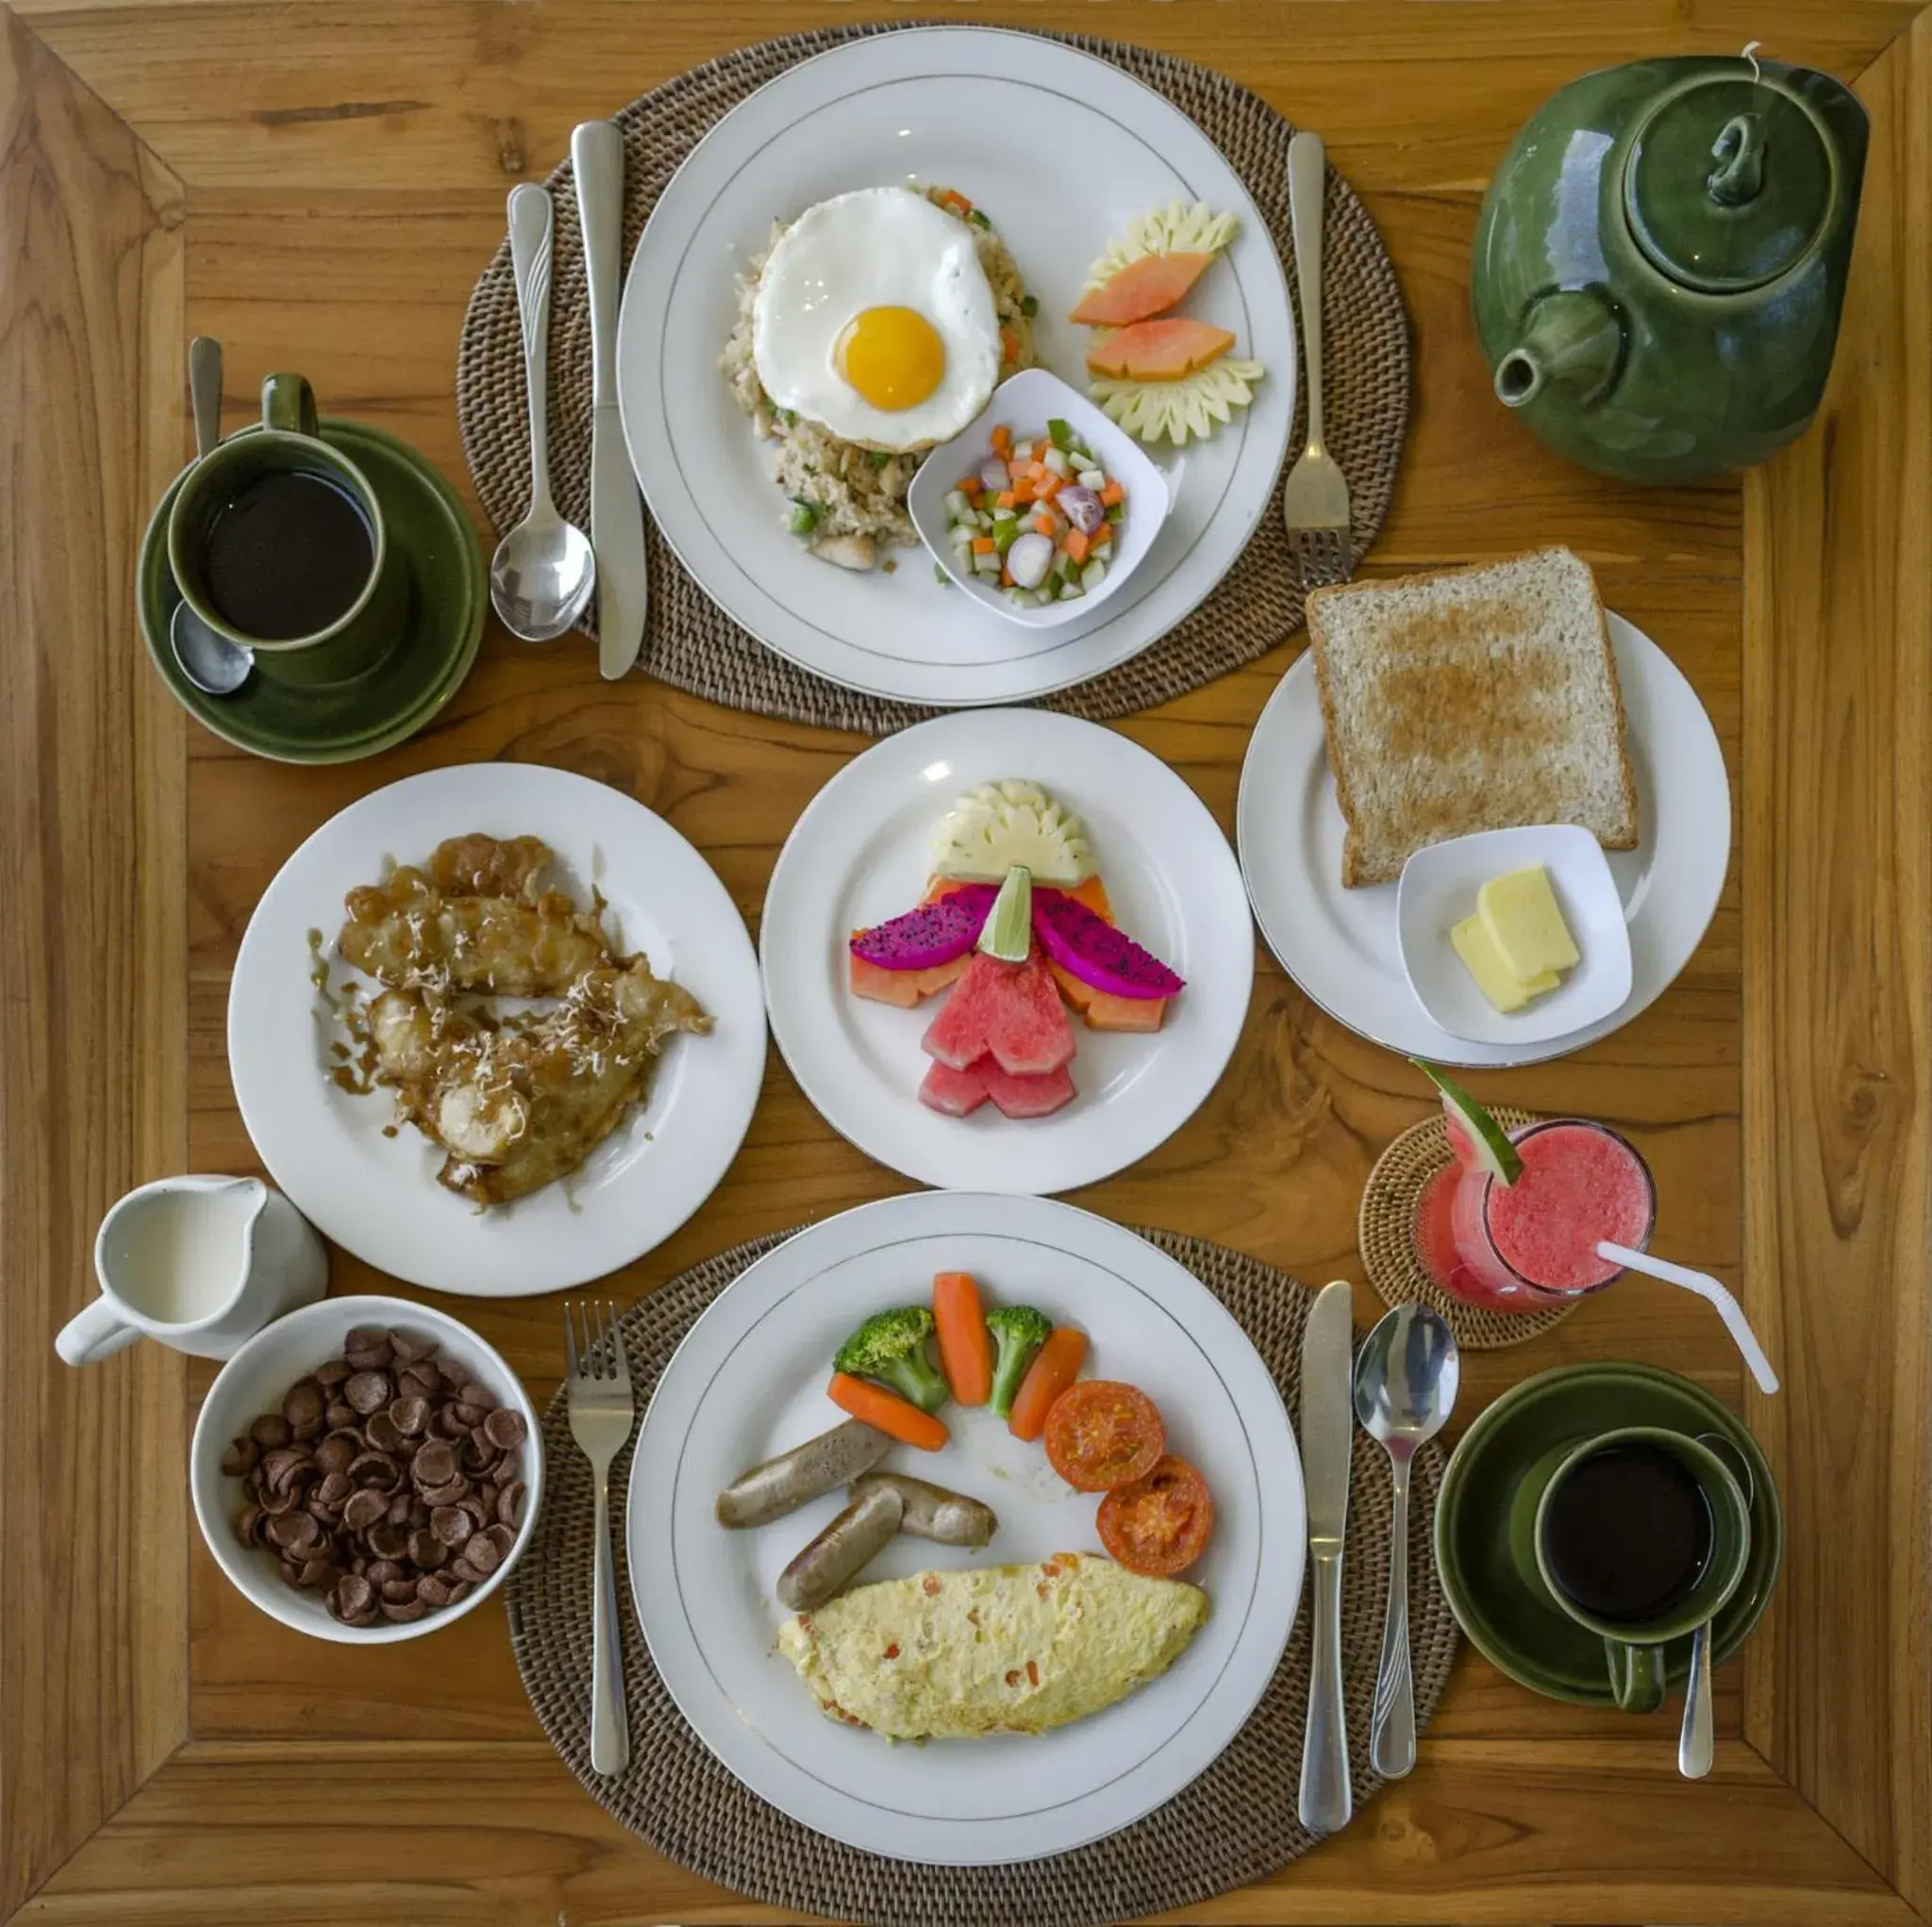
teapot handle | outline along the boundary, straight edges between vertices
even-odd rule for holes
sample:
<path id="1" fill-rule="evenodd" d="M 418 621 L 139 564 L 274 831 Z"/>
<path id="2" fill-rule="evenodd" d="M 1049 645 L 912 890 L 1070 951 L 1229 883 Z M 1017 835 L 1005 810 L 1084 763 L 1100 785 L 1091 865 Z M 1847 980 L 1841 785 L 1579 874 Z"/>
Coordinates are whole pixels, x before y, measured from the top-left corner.
<path id="1" fill-rule="evenodd" d="M 1712 145 L 1711 156 L 1718 164 L 1707 177 L 1706 186 L 1712 198 L 1723 207 L 1739 207 L 1753 200 L 1762 188 L 1766 147 L 1761 116 L 1744 111 L 1728 120 Z"/>

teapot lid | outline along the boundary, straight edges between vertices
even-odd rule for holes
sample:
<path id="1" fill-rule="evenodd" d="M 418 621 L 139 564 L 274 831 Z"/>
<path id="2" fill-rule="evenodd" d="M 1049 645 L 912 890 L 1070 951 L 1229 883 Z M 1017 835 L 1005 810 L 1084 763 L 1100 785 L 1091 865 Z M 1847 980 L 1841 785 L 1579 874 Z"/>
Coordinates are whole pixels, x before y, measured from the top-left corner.
<path id="1" fill-rule="evenodd" d="M 1832 152 L 1817 122 L 1793 94 L 1771 80 L 1726 71 L 1690 83 L 1667 95 L 1637 128 L 1623 173 L 1625 215 L 1638 244 L 1653 265 L 1673 280 L 1703 292 L 1732 293 L 1765 285 L 1790 270 L 1810 247 L 1828 218 L 1834 198 L 1835 169 Z"/>

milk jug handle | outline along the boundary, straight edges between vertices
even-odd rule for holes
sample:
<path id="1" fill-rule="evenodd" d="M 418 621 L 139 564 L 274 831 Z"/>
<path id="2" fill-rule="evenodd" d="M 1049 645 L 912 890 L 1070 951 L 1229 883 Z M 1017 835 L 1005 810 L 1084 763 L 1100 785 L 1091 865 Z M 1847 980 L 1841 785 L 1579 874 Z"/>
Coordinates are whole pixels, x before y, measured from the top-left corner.
<path id="1" fill-rule="evenodd" d="M 91 1364 L 128 1346 L 142 1335 L 138 1327 L 124 1322 L 104 1295 L 96 1298 L 63 1327 L 55 1339 L 58 1355 L 69 1366 Z"/>

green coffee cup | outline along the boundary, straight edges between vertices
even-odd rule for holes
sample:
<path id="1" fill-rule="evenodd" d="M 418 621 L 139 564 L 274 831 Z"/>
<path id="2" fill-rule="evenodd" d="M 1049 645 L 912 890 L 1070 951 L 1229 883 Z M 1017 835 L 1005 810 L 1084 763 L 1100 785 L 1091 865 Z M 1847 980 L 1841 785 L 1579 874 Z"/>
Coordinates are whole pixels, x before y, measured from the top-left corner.
<path id="1" fill-rule="evenodd" d="M 1611 1692 L 1621 1711 L 1642 1713 L 1657 1709 L 1666 1698 L 1667 1646 L 1690 1635 L 1723 1609 L 1745 1576 L 1751 1551 L 1750 1505 L 1734 1474 L 1720 1457 L 1696 1439 L 1662 1427 L 1630 1427 L 1591 1436 L 1570 1446 L 1554 1466 L 1537 1502 L 1530 1541 L 1537 1581 L 1557 1611 L 1602 1638 Z M 1649 1608 L 1610 1612 L 1580 1596 L 1574 1547 L 1565 1544 L 1565 1533 L 1577 1534 L 1581 1486 L 1566 1493 L 1566 1486 L 1588 1467 L 1586 1477 L 1598 1477 L 1620 1449 L 1627 1458 L 1648 1449 L 1674 1460 L 1702 1501 L 1704 1552 L 1694 1572 Z M 1611 1505 L 1593 1513 L 1600 1583 L 1616 1586 L 1617 1521 Z M 1639 1557 L 1655 1553 L 1655 1545 L 1639 1549 Z"/>
<path id="2" fill-rule="evenodd" d="M 258 673 L 290 686 L 313 686 L 346 682 L 376 665 L 401 638 L 408 615 L 408 575 L 386 526 L 381 502 L 359 468 L 320 436 L 313 390 L 297 374 L 275 374 L 263 382 L 261 422 L 224 440 L 191 468 L 176 493 L 166 529 L 169 565 L 181 596 L 205 624 L 230 641 L 253 651 Z M 290 477 L 325 486 L 305 500 L 316 542 L 302 542 L 304 501 L 291 502 Z M 249 537 L 238 533 L 223 520 L 266 502 Z M 245 602 L 254 619 L 239 611 L 234 571 L 245 562 L 251 579 Z M 275 541 L 301 545 L 301 553 L 276 554 Z M 286 583 L 287 607 L 275 606 L 278 582 Z"/>

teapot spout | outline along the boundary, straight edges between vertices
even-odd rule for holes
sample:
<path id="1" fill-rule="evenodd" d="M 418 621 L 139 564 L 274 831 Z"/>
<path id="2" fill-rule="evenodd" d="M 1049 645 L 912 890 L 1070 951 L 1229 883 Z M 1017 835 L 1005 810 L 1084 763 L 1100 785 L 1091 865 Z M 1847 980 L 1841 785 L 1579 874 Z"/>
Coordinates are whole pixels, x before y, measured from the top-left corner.
<path id="1" fill-rule="evenodd" d="M 1497 398 L 1512 409 L 1523 407 L 1549 390 L 1578 405 L 1594 403 L 1610 388 L 1622 363 L 1624 342 L 1623 325 L 1611 303 L 1594 291 L 1574 290 L 1549 292 L 1532 304 L 1522 338 L 1498 361 L 1493 377 Z"/>

